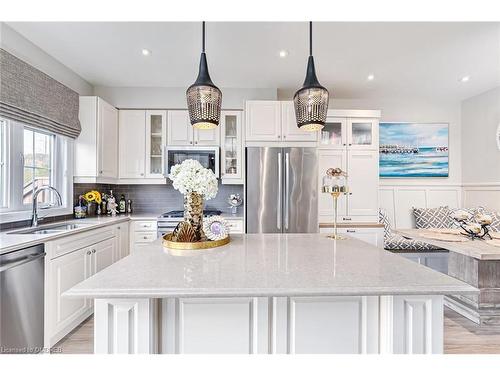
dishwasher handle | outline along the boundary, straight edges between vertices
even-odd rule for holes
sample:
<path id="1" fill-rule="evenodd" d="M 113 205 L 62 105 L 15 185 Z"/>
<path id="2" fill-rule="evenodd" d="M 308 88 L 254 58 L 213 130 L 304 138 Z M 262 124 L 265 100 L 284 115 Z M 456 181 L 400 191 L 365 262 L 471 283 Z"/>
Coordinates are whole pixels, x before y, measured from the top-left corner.
<path id="1" fill-rule="evenodd" d="M 26 263 L 45 257 L 46 253 L 44 251 L 43 253 L 33 254 L 25 256 L 20 259 L 3 262 L 0 262 L 0 272 L 3 272 Z"/>

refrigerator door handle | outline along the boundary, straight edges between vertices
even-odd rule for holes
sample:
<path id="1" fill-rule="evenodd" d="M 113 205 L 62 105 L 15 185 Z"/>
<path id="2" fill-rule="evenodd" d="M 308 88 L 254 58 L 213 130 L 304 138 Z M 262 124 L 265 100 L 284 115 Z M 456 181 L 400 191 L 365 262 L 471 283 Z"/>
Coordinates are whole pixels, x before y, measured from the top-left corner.
<path id="1" fill-rule="evenodd" d="M 289 155 L 288 151 L 285 155 L 285 206 L 284 222 L 285 230 L 288 230 L 289 226 L 289 204 L 290 194 L 289 189 L 290 183 L 289 170 L 290 164 L 289 159 Z"/>
<path id="2" fill-rule="evenodd" d="M 282 206 L 281 208 L 282 196 L 282 161 L 281 152 L 279 152 L 278 155 L 278 191 L 277 200 L 278 198 L 277 207 L 277 228 L 281 230 Z"/>

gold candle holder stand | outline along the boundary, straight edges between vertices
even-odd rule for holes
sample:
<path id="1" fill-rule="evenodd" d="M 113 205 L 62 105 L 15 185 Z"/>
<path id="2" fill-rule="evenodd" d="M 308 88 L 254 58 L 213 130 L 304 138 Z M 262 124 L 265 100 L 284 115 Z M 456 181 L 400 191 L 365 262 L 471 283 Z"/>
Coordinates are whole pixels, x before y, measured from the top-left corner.
<path id="1" fill-rule="evenodd" d="M 323 193 L 328 193 L 333 197 L 334 207 L 334 230 L 333 234 L 327 236 L 327 238 L 338 240 L 344 240 L 348 238 L 340 235 L 338 235 L 337 228 L 338 204 L 338 199 L 340 195 L 348 192 L 347 186 L 341 186 L 335 185 L 333 186 L 323 186 Z"/>

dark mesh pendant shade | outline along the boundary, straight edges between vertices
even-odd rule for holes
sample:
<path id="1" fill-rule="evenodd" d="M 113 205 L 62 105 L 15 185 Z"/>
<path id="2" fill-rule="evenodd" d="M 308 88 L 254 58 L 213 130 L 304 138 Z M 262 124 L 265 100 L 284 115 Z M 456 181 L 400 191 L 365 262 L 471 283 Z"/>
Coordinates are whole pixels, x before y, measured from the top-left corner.
<path id="1" fill-rule="evenodd" d="M 222 100 L 222 93 L 212 82 L 209 74 L 205 50 L 205 28 L 203 23 L 203 51 L 200 58 L 199 73 L 195 82 L 187 89 L 186 94 L 188 109 L 191 125 L 199 129 L 212 129 L 219 125 Z"/>
<path id="2" fill-rule="evenodd" d="M 328 108 L 329 94 L 328 90 L 320 84 L 317 78 L 315 70 L 314 61 L 312 54 L 312 27 L 310 22 L 310 54 L 307 67 L 306 77 L 302 87 L 296 92 L 293 98 L 297 123 L 298 127 L 306 131 L 320 131 L 324 126 L 326 120 Z"/>

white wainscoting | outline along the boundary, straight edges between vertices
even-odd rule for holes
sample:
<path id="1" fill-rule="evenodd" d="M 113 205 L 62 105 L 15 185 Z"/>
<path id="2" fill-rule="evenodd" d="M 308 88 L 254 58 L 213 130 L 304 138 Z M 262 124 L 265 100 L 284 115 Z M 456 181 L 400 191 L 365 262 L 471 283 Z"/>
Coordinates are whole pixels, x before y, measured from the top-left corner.
<path id="1" fill-rule="evenodd" d="M 412 207 L 429 208 L 447 205 L 454 208 L 462 207 L 462 188 L 461 184 L 452 184 L 443 182 L 441 185 L 433 185 L 393 184 L 381 184 L 379 188 L 379 195 L 380 207 L 386 209 L 393 228 L 413 228 L 415 225 L 412 211 Z"/>
<path id="2" fill-rule="evenodd" d="M 500 182 L 494 183 L 463 183 L 463 206 L 468 207 L 483 206 L 493 210 L 496 210 L 500 212 Z"/>

